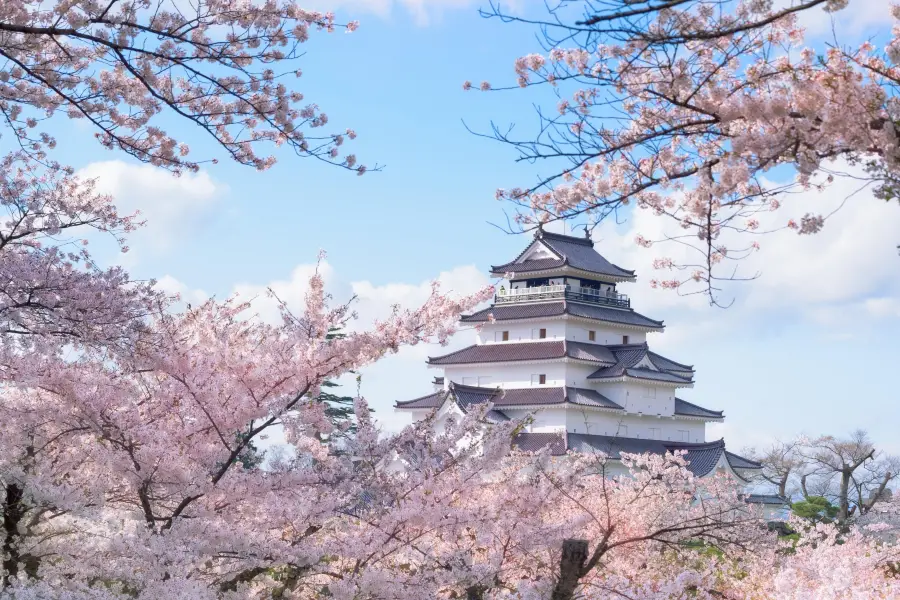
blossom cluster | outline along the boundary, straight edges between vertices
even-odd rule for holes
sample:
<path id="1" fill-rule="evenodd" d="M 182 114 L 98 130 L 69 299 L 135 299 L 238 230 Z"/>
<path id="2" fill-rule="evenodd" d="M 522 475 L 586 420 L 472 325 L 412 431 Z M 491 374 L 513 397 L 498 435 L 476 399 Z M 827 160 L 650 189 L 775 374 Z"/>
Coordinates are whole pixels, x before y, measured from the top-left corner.
<path id="1" fill-rule="evenodd" d="M 835 45 L 823 49 L 807 45 L 797 17 L 800 10 L 827 10 L 838 17 L 848 2 L 810 2 L 788 9 L 780 4 L 755 0 L 731 0 L 720 3 L 691 1 L 631 12 L 617 5 L 594 6 L 583 23 L 569 25 L 570 15 L 555 11 L 542 25 L 548 51 L 516 58 L 514 68 L 518 86 L 550 85 L 559 99 L 554 113 L 540 112 L 541 126 L 534 140 L 497 136 L 515 146 L 530 160 L 558 159 L 563 166 L 533 187 L 499 190 L 498 196 L 520 207 L 519 222 L 524 228 L 551 219 L 583 219 L 598 221 L 629 205 L 672 220 L 666 238 L 693 246 L 705 257 L 700 265 L 681 265 L 706 272 L 680 281 L 712 281 L 724 255 L 716 249 L 725 239 L 732 248 L 726 258 L 737 259 L 760 245 L 751 235 L 762 233 L 760 217 L 781 207 L 787 191 L 809 188 L 824 189 L 833 179 L 829 161 L 839 158 L 864 168 L 880 197 L 895 198 L 900 160 L 896 87 L 900 79 L 900 26 L 896 23 L 881 53 L 868 41 L 855 47 Z M 802 235 L 820 232 L 826 217 L 811 213 L 796 222 L 767 215 L 767 229 L 792 229 Z M 793 182 L 783 183 L 783 174 L 766 178 L 771 170 L 786 165 L 793 167 Z M 499 15 L 515 22 L 516 15 Z"/>
<path id="2" fill-rule="evenodd" d="M 364 167 L 346 163 L 338 157 L 338 135 L 321 132 L 328 124 L 328 116 L 288 83 L 287 75 L 302 75 L 296 65 L 311 31 L 356 30 L 358 22 L 338 26 L 333 13 L 305 10 L 291 0 L 211 0 L 189 5 L 173 1 L 125 0 L 111 3 L 92 0 L 68 0 L 48 5 L 20 0 L 0 3 L 4 34 L 0 46 L 6 60 L 0 71 L 1 110 L 22 148 L 41 160 L 57 143 L 48 132 L 33 133 L 57 113 L 89 122 L 101 144 L 172 171 L 197 170 L 199 162 L 190 158 L 190 147 L 162 125 L 166 114 L 190 121 L 211 136 L 236 161 L 262 170 L 275 163 L 270 148 L 286 145 L 302 156 L 312 156 L 364 173 Z"/>

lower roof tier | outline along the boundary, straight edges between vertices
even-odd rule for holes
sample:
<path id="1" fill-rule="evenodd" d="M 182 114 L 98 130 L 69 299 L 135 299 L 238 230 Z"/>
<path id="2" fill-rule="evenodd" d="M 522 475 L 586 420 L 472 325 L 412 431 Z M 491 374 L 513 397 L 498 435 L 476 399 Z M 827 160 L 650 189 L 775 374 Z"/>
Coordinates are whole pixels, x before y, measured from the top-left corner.
<path id="1" fill-rule="evenodd" d="M 544 342 L 516 342 L 473 345 L 440 357 L 429 357 L 428 365 L 435 366 L 464 365 L 569 359 L 595 365 L 598 369 L 587 377 L 593 380 L 618 380 L 627 378 L 642 379 L 679 386 L 693 384 L 693 367 L 679 363 L 650 351 L 646 343 L 634 344 L 606 345 L 569 341 L 548 341 Z"/>
<path id="2" fill-rule="evenodd" d="M 569 451 L 580 453 L 602 453 L 614 460 L 620 460 L 622 454 L 660 454 L 684 451 L 684 457 L 688 464 L 688 470 L 700 477 L 710 474 L 716 467 L 724 462 L 739 477 L 742 471 L 755 471 L 762 468 L 761 464 L 727 451 L 724 440 L 702 443 L 666 442 L 658 440 L 571 433 L 520 433 L 514 440 L 514 445 L 521 450 L 531 452 L 538 451 L 548 447 L 552 455 L 559 456 Z"/>
<path id="3" fill-rule="evenodd" d="M 504 420 L 509 417 L 502 411 L 513 409 L 527 409 L 567 405 L 614 411 L 625 411 L 624 407 L 616 403 L 594 390 L 569 387 L 537 387 L 513 389 L 489 388 L 464 385 L 451 382 L 447 389 L 407 401 L 396 401 L 395 408 L 405 410 L 429 410 L 439 408 L 447 401 L 453 401 L 465 412 L 470 406 L 487 402 L 492 404 L 494 417 Z M 675 397 L 674 416 L 720 421 L 724 418 L 723 412 L 707 409 Z"/>
<path id="4" fill-rule="evenodd" d="M 578 318 L 602 322 L 650 331 L 658 331 L 664 328 L 664 322 L 651 319 L 632 310 L 615 308 L 568 301 L 523 304 L 514 304 L 493 306 L 469 315 L 462 315 L 461 322 L 467 323 L 485 323 L 493 321 L 509 321 L 539 319 L 569 315 Z"/>

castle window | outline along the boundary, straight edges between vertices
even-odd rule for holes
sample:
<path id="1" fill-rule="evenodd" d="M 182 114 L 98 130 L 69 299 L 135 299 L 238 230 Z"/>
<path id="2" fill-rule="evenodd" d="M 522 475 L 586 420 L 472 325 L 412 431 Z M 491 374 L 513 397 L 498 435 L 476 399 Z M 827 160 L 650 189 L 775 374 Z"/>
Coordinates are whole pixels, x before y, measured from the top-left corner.
<path id="1" fill-rule="evenodd" d="M 661 429 L 659 428 L 650 428 L 649 431 L 650 433 L 649 438 L 654 439 L 661 439 Z"/>
<path id="2" fill-rule="evenodd" d="M 689 442 L 689 431 L 685 430 L 678 430 L 677 432 L 679 437 L 679 441 L 685 442 Z"/>
<path id="3" fill-rule="evenodd" d="M 627 335 L 623 335 L 622 338 L 622 343 L 625 344 L 629 344 L 629 336 Z"/>
<path id="4" fill-rule="evenodd" d="M 533 374 L 531 378 L 532 385 L 546 385 L 546 374 Z"/>
<path id="5" fill-rule="evenodd" d="M 545 328 L 541 328 L 539 331 L 539 338 L 542 339 L 546 338 L 547 336 L 547 331 Z"/>
<path id="6" fill-rule="evenodd" d="M 596 341 L 596 332 L 592 330 L 591 330 L 589 331 L 588 332 L 588 337 L 589 341 Z"/>

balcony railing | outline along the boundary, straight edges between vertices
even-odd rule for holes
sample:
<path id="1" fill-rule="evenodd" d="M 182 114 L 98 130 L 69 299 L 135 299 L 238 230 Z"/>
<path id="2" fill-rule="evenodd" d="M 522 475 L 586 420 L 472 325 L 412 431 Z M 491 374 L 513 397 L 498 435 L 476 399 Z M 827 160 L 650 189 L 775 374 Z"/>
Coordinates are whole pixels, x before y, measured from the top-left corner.
<path id="1" fill-rule="evenodd" d="M 496 303 L 505 303 L 539 301 L 543 301 L 555 299 L 565 299 L 595 303 L 624 308 L 630 308 L 630 300 L 627 295 L 609 291 L 605 292 L 589 288 L 572 289 L 569 285 L 549 285 L 532 287 L 509 289 L 500 289 L 494 298 Z"/>

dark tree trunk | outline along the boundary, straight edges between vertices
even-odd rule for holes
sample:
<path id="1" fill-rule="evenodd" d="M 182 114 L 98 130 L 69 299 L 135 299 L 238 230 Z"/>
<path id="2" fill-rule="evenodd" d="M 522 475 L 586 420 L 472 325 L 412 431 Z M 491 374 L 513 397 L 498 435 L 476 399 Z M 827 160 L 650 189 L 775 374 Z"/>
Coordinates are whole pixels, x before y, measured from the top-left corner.
<path id="1" fill-rule="evenodd" d="M 839 506 L 838 521 L 841 525 L 846 522 L 850 515 L 849 504 L 849 487 L 852 471 L 845 469 L 841 473 L 841 478 L 839 494 Z"/>
<path id="2" fill-rule="evenodd" d="M 3 568 L 4 572 L 2 581 L 0 581 L 0 589 L 5 589 L 18 574 L 19 566 L 21 559 L 18 546 L 19 540 L 19 525 L 24 515 L 24 508 L 22 502 L 24 490 L 20 486 L 13 484 L 8 484 L 5 488 L 5 498 L 3 508 Z"/>
<path id="3" fill-rule="evenodd" d="M 551 600 L 573 600 L 576 589 L 583 574 L 584 565 L 588 557 L 588 542 L 584 540 L 567 539 L 563 542 L 559 577 L 552 593 Z"/>

